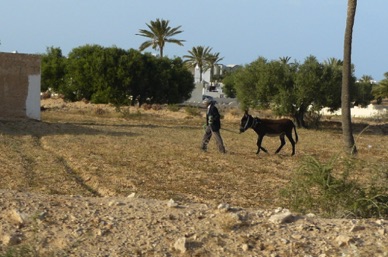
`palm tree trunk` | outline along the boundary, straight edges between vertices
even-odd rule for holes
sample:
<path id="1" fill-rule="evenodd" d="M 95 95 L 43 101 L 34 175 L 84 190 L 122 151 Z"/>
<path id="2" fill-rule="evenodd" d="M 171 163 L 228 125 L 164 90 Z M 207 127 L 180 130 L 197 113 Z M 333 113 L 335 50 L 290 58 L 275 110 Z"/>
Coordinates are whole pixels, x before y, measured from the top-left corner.
<path id="1" fill-rule="evenodd" d="M 351 66 L 352 39 L 354 21 L 356 12 L 357 0 L 348 0 L 347 15 L 346 26 L 344 40 L 344 56 L 343 65 L 342 88 L 341 97 L 342 119 L 342 125 L 344 145 L 347 152 L 350 151 L 351 154 L 355 154 L 357 151 L 352 131 L 351 115 L 350 106 L 350 86 L 352 73 Z"/>
<path id="2" fill-rule="evenodd" d="M 163 58 L 163 47 L 160 47 L 160 58 Z"/>

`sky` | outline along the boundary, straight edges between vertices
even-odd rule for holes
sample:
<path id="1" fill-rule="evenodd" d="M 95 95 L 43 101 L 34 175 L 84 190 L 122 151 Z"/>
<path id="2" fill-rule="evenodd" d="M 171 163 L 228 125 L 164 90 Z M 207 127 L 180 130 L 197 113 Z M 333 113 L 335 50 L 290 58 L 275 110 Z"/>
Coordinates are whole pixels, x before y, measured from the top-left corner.
<path id="1" fill-rule="evenodd" d="M 347 7 L 347 0 L 194 0 L 28 0 L 0 0 L 0 52 L 14 52 L 36 54 L 46 53 L 47 47 L 59 47 L 65 57 L 72 49 L 89 44 L 95 44 L 106 47 L 115 46 L 124 49 L 137 49 L 146 38 L 136 35 L 140 29 L 148 29 L 146 24 L 158 18 L 170 21 L 171 28 L 181 26 L 182 33 L 173 38 L 185 40 L 184 46 L 165 44 L 164 55 L 171 58 L 186 55 L 194 46 L 211 46 L 213 54 L 218 52 L 224 59 L 219 63 L 244 65 L 253 62 L 260 56 L 270 60 L 288 57 L 301 63 L 312 54 L 321 62 L 333 57 L 343 60 L 343 46 Z M 384 73 L 388 72 L 388 0 L 359 0 L 353 34 L 352 62 L 355 66 L 355 75 L 359 78 L 364 75 L 372 76 L 376 81 L 384 80 Z M 158 53 L 150 47 L 147 52 Z"/>

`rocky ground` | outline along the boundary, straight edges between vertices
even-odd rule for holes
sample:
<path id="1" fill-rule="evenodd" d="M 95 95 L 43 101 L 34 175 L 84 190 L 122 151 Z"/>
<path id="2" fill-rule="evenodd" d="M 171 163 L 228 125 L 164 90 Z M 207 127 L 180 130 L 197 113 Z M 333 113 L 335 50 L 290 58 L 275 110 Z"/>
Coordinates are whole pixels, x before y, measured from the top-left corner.
<path id="1" fill-rule="evenodd" d="M 0 253 L 9 254 L 0 256 L 321 256 L 388 256 L 388 221 L 379 219 L 352 220 L 348 219 L 322 219 L 313 215 L 299 216 L 280 208 L 273 210 L 244 209 L 220 203 L 218 206 L 170 201 L 160 201 L 149 199 L 141 199 L 133 195 L 123 198 L 90 198 L 75 196 L 44 195 L 2 190 L 0 194 Z"/>

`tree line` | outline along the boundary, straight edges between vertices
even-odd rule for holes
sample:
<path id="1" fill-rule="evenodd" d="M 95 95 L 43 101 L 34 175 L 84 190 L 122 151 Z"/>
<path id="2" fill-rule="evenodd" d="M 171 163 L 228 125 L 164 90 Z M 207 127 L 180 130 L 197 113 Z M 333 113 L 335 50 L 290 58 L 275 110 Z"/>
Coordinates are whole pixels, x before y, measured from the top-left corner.
<path id="1" fill-rule="evenodd" d="M 324 107 L 328 107 L 333 111 L 341 108 L 341 91 L 343 62 L 335 58 L 331 58 L 323 62 L 319 62 L 316 57 L 311 55 L 306 58 L 302 64 L 297 61 L 290 62 L 291 57 L 282 57 L 277 60 L 268 60 L 264 57 L 260 57 L 253 62 L 231 73 L 227 74 L 223 81 L 225 94 L 231 97 L 237 97 L 243 109 L 252 108 L 271 108 L 277 115 L 284 115 L 293 116 L 299 126 L 307 127 L 304 120 L 305 114 L 309 111 L 319 111 Z M 363 76 L 358 82 L 354 74 L 354 69 L 353 67 L 350 86 L 350 98 L 354 105 L 366 106 L 374 99 L 372 78 L 368 76 Z"/>
<path id="2" fill-rule="evenodd" d="M 104 47 L 97 45 L 85 45 L 73 49 L 67 57 L 63 56 L 60 48 L 50 47 L 42 57 L 41 86 L 43 91 L 50 89 L 63 95 L 66 100 L 75 101 L 85 99 L 95 103 L 110 103 L 119 105 L 132 104 L 136 101 L 140 104 L 151 98 L 153 103 L 180 103 L 189 98 L 194 87 L 193 80 L 193 74 L 189 71 L 181 58 L 158 58 L 148 53 L 143 54 L 134 49 L 126 50 L 115 47 Z"/>

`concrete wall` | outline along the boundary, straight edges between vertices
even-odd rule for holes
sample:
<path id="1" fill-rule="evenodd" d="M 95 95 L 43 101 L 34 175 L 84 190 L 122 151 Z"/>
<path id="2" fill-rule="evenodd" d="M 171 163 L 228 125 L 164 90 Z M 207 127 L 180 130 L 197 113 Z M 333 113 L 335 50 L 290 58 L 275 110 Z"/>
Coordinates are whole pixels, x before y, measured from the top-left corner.
<path id="1" fill-rule="evenodd" d="M 41 60 L 39 55 L 22 54 L 12 53 L 0 53 L 0 118 L 28 118 L 40 120 L 40 68 Z"/>

